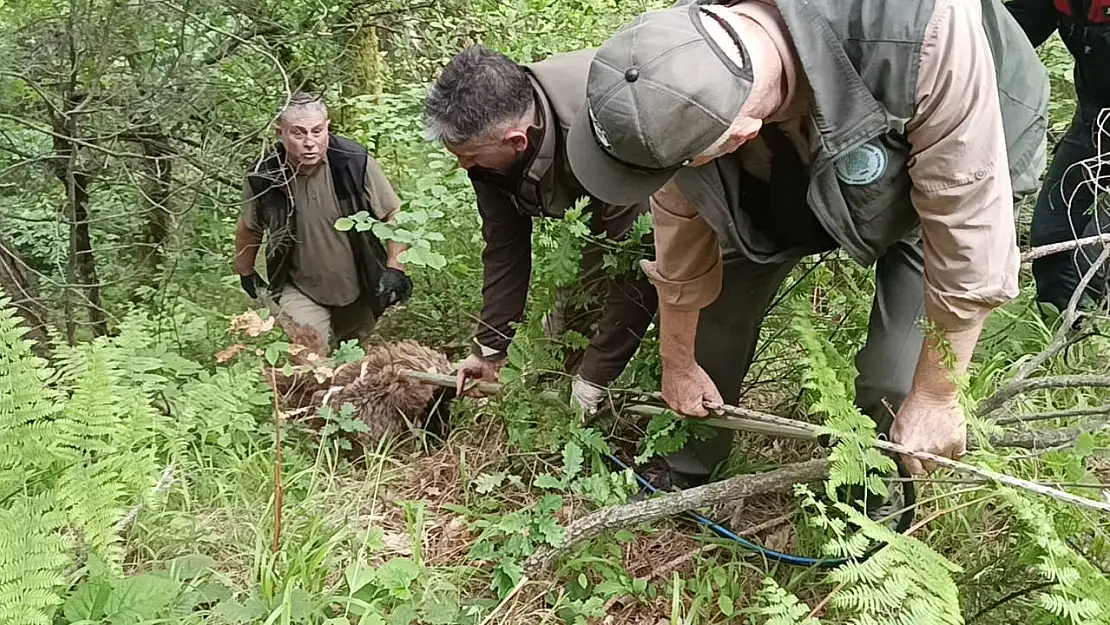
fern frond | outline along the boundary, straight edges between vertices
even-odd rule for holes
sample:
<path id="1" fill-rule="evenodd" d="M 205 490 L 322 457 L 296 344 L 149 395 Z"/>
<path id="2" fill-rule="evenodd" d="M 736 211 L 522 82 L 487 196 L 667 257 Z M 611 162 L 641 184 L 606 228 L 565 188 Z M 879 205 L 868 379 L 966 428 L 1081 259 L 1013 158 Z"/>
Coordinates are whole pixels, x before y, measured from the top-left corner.
<path id="1" fill-rule="evenodd" d="M 0 625 L 50 625 L 55 608 L 63 602 L 58 593 L 65 581 L 61 571 L 70 560 L 67 543 L 58 532 L 63 520 L 52 508 L 53 503 L 47 494 L 34 497 L 17 497 L 12 499 L 8 507 L 0 510 Z"/>

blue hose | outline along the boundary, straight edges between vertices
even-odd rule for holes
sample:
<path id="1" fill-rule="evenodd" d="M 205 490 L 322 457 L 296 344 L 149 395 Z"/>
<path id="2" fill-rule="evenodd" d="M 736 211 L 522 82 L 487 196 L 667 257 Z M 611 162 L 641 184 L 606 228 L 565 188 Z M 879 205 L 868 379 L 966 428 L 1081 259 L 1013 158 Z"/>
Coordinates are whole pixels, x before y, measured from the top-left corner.
<path id="1" fill-rule="evenodd" d="M 743 547 L 759 554 L 769 560 L 795 566 L 829 568 L 834 568 L 852 561 L 862 562 L 882 548 L 883 544 L 876 544 L 858 558 L 816 558 L 787 553 L 769 549 L 744 538 L 733 532 L 719 523 L 692 511 L 685 511 L 683 515 L 699 524 L 707 527 L 718 536 L 737 543 Z M 897 531 L 900 533 L 906 531 L 912 522 L 915 499 L 915 490 L 911 481 L 903 482 L 904 502 L 907 510 L 900 516 Z M 643 489 L 652 495 L 660 491 L 648 481 L 613 454 L 605 454 L 608 460 L 620 468 L 629 470 Z M 908 473 L 898 461 L 899 474 L 903 477 L 908 477 Z"/>

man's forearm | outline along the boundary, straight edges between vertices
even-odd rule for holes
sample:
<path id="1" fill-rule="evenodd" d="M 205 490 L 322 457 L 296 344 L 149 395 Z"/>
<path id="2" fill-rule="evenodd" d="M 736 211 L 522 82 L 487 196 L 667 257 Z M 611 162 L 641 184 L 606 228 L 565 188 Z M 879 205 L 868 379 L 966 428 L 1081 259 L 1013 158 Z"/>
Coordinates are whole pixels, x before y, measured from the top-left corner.
<path id="1" fill-rule="evenodd" d="M 408 249 L 409 245 L 391 241 L 387 241 L 387 267 L 388 267 L 404 271 L 404 264 L 399 261 L 399 256 Z"/>
<path id="2" fill-rule="evenodd" d="M 255 272 L 255 266 L 258 252 L 262 239 L 262 234 L 252 230 L 240 219 L 238 223 L 236 234 L 236 245 L 235 268 L 238 275 L 249 275 Z"/>
<path id="3" fill-rule="evenodd" d="M 695 347 L 700 311 L 696 310 L 678 309 L 660 302 L 659 311 L 660 325 L 659 329 L 660 339 L 660 357 L 663 362 L 664 367 L 674 367 L 680 369 L 688 369 L 696 365 L 696 356 Z"/>
<path id="4" fill-rule="evenodd" d="M 962 322 L 956 327 L 946 327 L 930 318 L 930 328 L 926 330 L 924 343 L 914 376 L 911 392 L 923 398 L 943 402 L 951 402 L 956 400 L 958 395 L 958 377 L 966 373 L 984 324 L 989 314 L 989 310 L 985 310 L 971 320 Z"/>

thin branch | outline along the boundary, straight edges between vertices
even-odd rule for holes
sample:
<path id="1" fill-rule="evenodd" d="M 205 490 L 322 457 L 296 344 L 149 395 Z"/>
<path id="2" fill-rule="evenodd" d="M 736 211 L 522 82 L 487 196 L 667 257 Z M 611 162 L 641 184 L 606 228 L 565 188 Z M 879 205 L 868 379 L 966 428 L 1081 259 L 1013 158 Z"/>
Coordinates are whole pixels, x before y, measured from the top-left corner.
<path id="1" fill-rule="evenodd" d="M 991 444 L 996 447 L 1010 447 L 1034 450 L 1040 450 L 1071 445 L 1083 434 L 1102 430 L 1109 427 L 1105 425 L 1097 428 L 1091 428 L 1077 427 L 1058 430 L 1025 432 L 1006 435 L 992 439 Z"/>
<path id="2" fill-rule="evenodd" d="M 971 474 L 1002 484 L 1076 505 L 1105 512 L 1110 512 L 1110 504 L 1081 497 L 1057 489 L 943 457 L 931 453 L 915 450 L 884 440 L 876 440 L 871 443 L 876 448 L 931 462 L 959 472 Z M 724 418 L 696 419 L 700 422 L 724 428 L 761 433 L 768 433 L 776 436 L 817 440 L 819 430 L 818 426 L 792 419 L 726 405 L 718 411 Z M 455 384 L 454 377 L 406 370 L 402 370 L 397 373 L 406 378 L 453 388 Z M 1097 378 L 1106 382 L 1106 386 L 1110 387 L 1110 377 L 1088 376 L 1061 376 L 1057 378 L 1044 378 L 1027 381 L 1031 384 L 1044 383 L 1045 381 L 1083 379 L 1081 386 L 1090 386 L 1089 378 Z M 644 414 L 655 414 L 670 412 L 660 406 L 621 406 L 624 411 L 640 410 Z M 483 392 L 489 394 L 500 392 L 501 386 L 496 384 L 488 384 L 481 387 Z"/>
<path id="3" fill-rule="evenodd" d="M 1014 415 L 993 420 L 995 424 L 1004 425 L 1075 417 L 1088 416 L 1098 416 L 1110 414 L 1110 404 L 1102 406 L 1083 408 L 1018 415 Z"/>
<path id="4" fill-rule="evenodd" d="M 1063 315 L 1061 324 L 1052 341 L 1043 350 L 1020 367 L 1007 386 L 997 392 L 980 405 L 980 415 L 984 416 L 993 410 L 1000 408 L 1005 402 L 997 399 L 1025 380 L 1036 370 L 1067 347 L 1071 341 L 1071 330 L 1080 315 L 1078 306 L 1088 285 L 1095 275 L 1110 257 L 1110 246 L 1106 246 L 1100 255 L 1083 276 L 1073 294 Z M 993 406 L 988 410 L 983 405 Z"/>
<path id="5" fill-rule="evenodd" d="M 1001 408 L 1011 399 L 1021 394 L 1035 390 L 1069 388 L 1110 388 L 1110 375 L 1080 374 L 1078 375 L 1066 375 L 1017 380 L 1013 382 L 979 404 L 979 411 L 981 415 L 987 415 Z"/>
<path id="6" fill-rule="evenodd" d="M 1083 247 L 1088 247 L 1100 244 L 1110 244 L 1110 233 L 1082 238 L 1075 240 L 1039 246 L 1022 253 L 1021 258 L 1022 262 L 1030 262 L 1048 256 L 1063 252 L 1070 251 Z"/>

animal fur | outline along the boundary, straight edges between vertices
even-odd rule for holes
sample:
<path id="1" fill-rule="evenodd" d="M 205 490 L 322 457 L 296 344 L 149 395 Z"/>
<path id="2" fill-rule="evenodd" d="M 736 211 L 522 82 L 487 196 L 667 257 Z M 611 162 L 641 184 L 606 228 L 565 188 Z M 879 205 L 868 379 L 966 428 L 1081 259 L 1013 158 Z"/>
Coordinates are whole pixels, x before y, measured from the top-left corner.
<path id="1" fill-rule="evenodd" d="M 444 354 L 407 339 L 397 343 L 373 346 L 359 362 L 344 364 L 331 371 L 318 367 L 315 371 L 300 372 L 291 376 L 275 375 L 276 389 L 286 400 L 286 411 L 299 411 L 307 423 L 317 431 L 327 423 L 318 414 L 325 403 L 337 412 L 344 404 L 351 404 L 355 410 L 354 417 L 366 424 L 368 431 L 348 435 L 356 451 L 375 448 L 382 439 L 403 433 L 411 427 L 424 428 L 429 425 L 429 418 L 444 394 L 442 389 L 401 377 L 398 372 L 403 369 L 445 374 L 453 370 Z"/>

